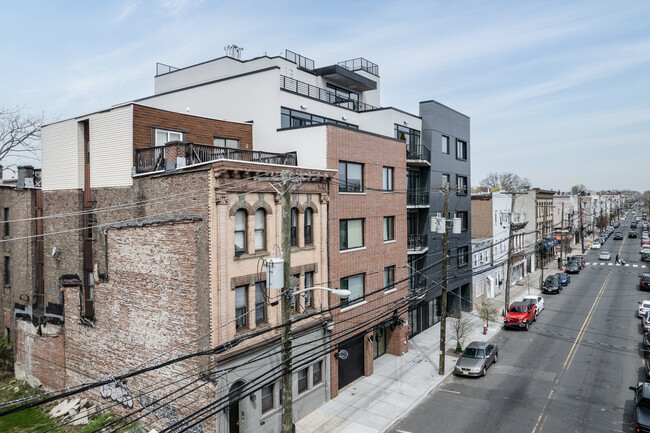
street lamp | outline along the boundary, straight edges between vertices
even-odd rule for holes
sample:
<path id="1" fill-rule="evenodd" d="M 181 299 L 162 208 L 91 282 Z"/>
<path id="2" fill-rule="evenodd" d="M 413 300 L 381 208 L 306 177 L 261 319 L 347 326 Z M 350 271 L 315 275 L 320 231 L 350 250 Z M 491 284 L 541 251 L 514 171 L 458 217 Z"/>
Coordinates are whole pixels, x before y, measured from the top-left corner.
<path id="1" fill-rule="evenodd" d="M 330 292 L 335 295 L 340 297 L 342 299 L 347 299 L 351 294 L 350 290 L 338 289 L 332 289 L 325 287 L 311 287 L 291 292 L 291 297 L 308 291 L 315 290 L 322 290 Z"/>

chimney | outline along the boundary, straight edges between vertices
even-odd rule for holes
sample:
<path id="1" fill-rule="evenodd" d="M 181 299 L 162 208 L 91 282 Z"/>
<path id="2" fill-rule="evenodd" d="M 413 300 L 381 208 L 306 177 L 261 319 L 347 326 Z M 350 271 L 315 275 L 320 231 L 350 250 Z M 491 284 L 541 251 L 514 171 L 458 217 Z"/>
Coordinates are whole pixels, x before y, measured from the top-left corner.
<path id="1" fill-rule="evenodd" d="M 19 189 L 34 188 L 34 170 L 33 166 L 27 165 L 29 166 L 18 166 L 18 175 L 17 184 L 16 188 Z"/>

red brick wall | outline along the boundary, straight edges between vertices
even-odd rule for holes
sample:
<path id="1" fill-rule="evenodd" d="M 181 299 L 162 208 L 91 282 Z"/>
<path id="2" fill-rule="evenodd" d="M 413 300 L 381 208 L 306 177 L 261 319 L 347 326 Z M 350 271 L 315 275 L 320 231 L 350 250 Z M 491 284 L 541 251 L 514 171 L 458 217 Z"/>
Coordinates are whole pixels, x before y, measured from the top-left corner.
<path id="1" fill-rule="evenodd" d="M 166 354 L 157 361 L 193 351 L 208 344 L 207 340 L 195 341 L 199 335 L 198 303 L 208 301 L 198 299 L 197 285 L 198 239 L 200 221 L 148 225 L 108 230 L 108 281 L 97 285 L 95 291 L 95 319 L 93 327 L 79 324 L 79 290 L 75 287 L 65 289 L 66 344 L 67 385 L 72 385 L 100 378 L 101 373 L 123 373 L 158 355 Z M 208 360 L 191 359 L 129 379 L 126 386 L 135 397 L 139 390 L 148 390 L 197 372 L 197 368 Z M 179 411 L 185 413 L 207 403 L 209 396 L 215 397 L 209 386 L 191 394 L 191 400 L 178 400 L 176 405 Z M 154 395 L 160 397 L 198 377 L 194 375 L 170 388 L 154 391 Z M 86 396 L 101 404 L 108 404 L 96 388 Z M 168 350 L 182 346 L 182 350 L 167 354 Z M 191 404 L 182 410 L 183 403 Z M 118 407 L 110 410 L 120 412 Z M 146 425 L 153 428 L 155 423 Z"/>
<path id="2" fill-rule="evenodd" d="M 19 379 L 25 379 L 18 374 L 20 370 L 40 380 L 45 389 L 59 389 L 65 387 L 65 354 L 64 350 L 65 338 L 61 326 L 48 324 L 41 326 L 39 335 L 39 329 L 33 326 L 31 322 L 20 320 L 16 322 L 15 337 L 16 348 L 15 353 L 15 361 L 23 367 L 15 369 Z"/>
<path id="3" fill-rule="evenodd" d="M 366 295 L 384 286 L 383 268 L 387 266 L 396 265 L 395 282 L 407 278 L 407 237 L 406 178 L 406 152 L 404 143 L 392 139 L 338 127 L 327 126 L 327 168 L 338 169 L 341 160 L 364 164 L 364 194 L 342 194 L 338 192 L 338 176 L 331 186 L 329 213 L 329 263 L 330 287 L 338 288 L 342 277 L 365 273 L 365 289 Z M 409 285 L 405 282 L 396 286 L 397 291 L 385 295 L 382 291 L 365 297 L 366 304 L 344 312 L 334 311 L 334 328 L 332 338 L 335 345 L 337 337 L 361 323 L 369 321 L 364 328 L 355 333 L 365 333 L 375 325 L 389 319 L 400 298 L 406 297 Z M 339 220 L 364 217 L 364 249 L 342 253 L 339 249 Z M 383 216 L 395 216 L 395 242 L 383 243 Z M 383 166 L 394 167 L 394 192 L 382 192 Z M 338 362 L 332 356 L 331 381 L 331 394 L 334 398 L 338 392 Z M 372 344 L 366 341 L 364 356 L 365 362 L 364 371 L 366 375 L 372 374 Z M 335 304 L 340 300 L 332 295 L 331 302 Z M 343 339 L 351 338 L 353 334 L 347 334 Z M 400 316 L 406 318 L 406 312 Z"/>
<path id="4" fill-rule="evenodd" d="M 157 109 L 138 105 L 134 105 L 133 117 L 134 139 L 134 148 L 150 147 L 154 144 L 153 128 L 158 127 L 187 132 L 184 138 L 185 141 L 208 145 L 212 145 L 214 137 L 238 139 L 241 149 L 252 149 L 252 125 L 212 119 Z"/>

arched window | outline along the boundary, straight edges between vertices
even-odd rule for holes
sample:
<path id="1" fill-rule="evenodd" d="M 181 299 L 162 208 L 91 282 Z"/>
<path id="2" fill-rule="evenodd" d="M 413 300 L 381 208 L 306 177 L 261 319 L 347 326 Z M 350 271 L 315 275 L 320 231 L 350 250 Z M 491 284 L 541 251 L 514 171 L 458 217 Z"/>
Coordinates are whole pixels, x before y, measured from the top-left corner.
<path id="1" fill-rule="evenodd" d="M 239 209 L 235 214 L 235 228 L 234 232 L 235 248 L 235 256 L 239 256 L 242 254 L 246 253 L 246 238 L 247 240 L 246 232 L 247 212 L 243 209 Z"/>
<path id="2" fill-rule="evenodd" d="M 266 250 L 265 237 L 266 212 L 262 207 L 256 211 L 255 216 L 255 251 Z"/>
<path id="3" fill-rule="evenodd" d="M 298 212 L 297 208 L 292 208 L 291 211 L 291 246 L 297 246 L 298 244 L 297 234 L 298 216 Z"/>
<path id="4" fill-rule="evenodd" d="M 312 234 L 312 218 L 313 210 L 310 208 L 306 208 L 304 215 L 304 239 L 305 245 L 310 245 L 313 243 Z"/>

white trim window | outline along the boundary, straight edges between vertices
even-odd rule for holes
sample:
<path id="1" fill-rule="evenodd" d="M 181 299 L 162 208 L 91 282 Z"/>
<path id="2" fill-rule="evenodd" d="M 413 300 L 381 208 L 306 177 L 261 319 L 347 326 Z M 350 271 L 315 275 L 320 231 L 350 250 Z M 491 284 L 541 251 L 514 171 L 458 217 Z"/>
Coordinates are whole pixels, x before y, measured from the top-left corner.
<path id="1" fill-rule="evenodd" d="M 237 139 L 215 137 L 213 140 L 213 144 L 214 146 L 231 148 L 234 149 L 238 149 L 239 147 L 239 140 Z"/>
<path id="2" fill-rule="evenodd" d="M 364 245 L 364 219 L 351 219 L 347 220 L 340 220 L 340 227 L 339 231 L 340 239 L 340 250 L 344 250 L 363 247 Z"/>
<path id="3" fill-rule="evenodd" d="M 183 133 L 179 131 L 166 130 L 162 129 L 155 129 L 155 146 L 164 146 L 166 143 L 174 141 L 183 141 Z"/>

